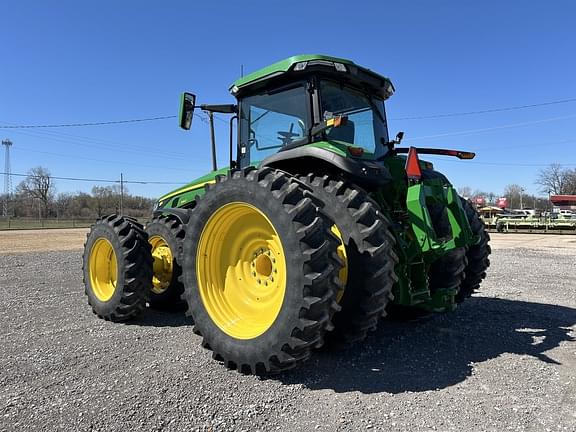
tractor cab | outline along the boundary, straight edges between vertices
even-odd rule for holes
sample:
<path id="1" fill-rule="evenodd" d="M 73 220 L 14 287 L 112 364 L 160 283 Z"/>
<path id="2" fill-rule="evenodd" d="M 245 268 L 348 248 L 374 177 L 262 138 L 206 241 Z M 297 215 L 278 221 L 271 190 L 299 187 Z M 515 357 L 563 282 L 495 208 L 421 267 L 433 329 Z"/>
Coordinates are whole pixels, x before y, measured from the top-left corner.
<path id="1" fill-rule="evenodd" d="M 288 58 L 239 79 L 229 89 L 237 99 L 238 105 L 195 105 L 195 95 L 183 95 L 181 109 L 181 127 L 189 129 L 194 107 L 208 112 L 212 122 L 212 113 L 235 113 L 238 124 L 238 133 L 235 159 L 233 155 L 232 122 L 230 129 L 230 164 L 237 167 L 256 166 L 276 155 L 269 163 L 276 163 L 296 157 L 305 162 L 307 156 L 317 160 L 322 155 L 332 163 L 337 159 L 336 165 L 350 165 L 345 159 L 356 158 L 369 161 L 382 158 L 391 148 L 386 119 L 384 101 L 393 94 L 394 88 L 389 79 L 379 75 L 348 60 L 318 55 L 302 55 Z"/>
<path id="2" fill-rule="evenodd" d="M 347 152 L 349 156 L 376 159 L 381 157 L 387 152 L 388 136 L 384 102 L 393 92 L 393 86 L 389 80 L 347 60 L 322 56 L 295 56 L 239 79 L 233 84 L 230 90 L 238 99 L 239 127 L 239 152 L 241 165 L 253 165 L 278 152 L 285 151 L 309 144 L 322 143 L 337 147 Z"/>

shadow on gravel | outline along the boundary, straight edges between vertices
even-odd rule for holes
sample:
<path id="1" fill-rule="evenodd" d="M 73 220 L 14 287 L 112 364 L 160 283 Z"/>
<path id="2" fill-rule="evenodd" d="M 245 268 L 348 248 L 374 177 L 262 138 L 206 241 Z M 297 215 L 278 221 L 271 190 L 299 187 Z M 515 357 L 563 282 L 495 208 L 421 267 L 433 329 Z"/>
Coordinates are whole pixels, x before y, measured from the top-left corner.
<path id="1" fill-rule="evenodd" d="M 287 384 L 302 384 L 311 389 L 331 389 L 337 392 L 358 391 L 364 393 L 388 392 L 393 393 L 426 391 L 445 388 L 465 380 L 472 372 L 472 364 L 495 358 L 506 353 L 531 356 L 545 363 L 560 364 L 546 355 L 546 351 L 558 346 L 562 341 L 575 341 L 570 328 L 576 324 L 576 309 L 561 306 L 483 297 L 473 297 L 451 314 L 439 315 L 429 319 L 415 322 L 383 321 L 378 330 L 362 344 L 348 351 L 338 352 L 326 349 L 316 354 L 305 367 L 274 377 Z"/>
<path id="2" fill-rule="evenodd" d="M 164 311 L 147 308 L 141 316 L 136 319 L 123 323 L 126 325 L 132 325 L 148 327 L 170 327 L 191 326 L 193 322 L 192 319 L 186 316 L 184 311 Z"/>

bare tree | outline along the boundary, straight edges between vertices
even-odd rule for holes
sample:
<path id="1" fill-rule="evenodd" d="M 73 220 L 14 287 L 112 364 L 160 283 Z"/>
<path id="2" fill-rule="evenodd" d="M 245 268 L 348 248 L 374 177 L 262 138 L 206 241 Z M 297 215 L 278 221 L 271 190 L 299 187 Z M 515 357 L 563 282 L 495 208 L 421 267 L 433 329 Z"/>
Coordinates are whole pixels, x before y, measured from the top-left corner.
<path id="1" fill-rule="evenodd" d="M 537 179 L 535 183 L 541 186 L 541 191 L 545 193 L 550 193 L 555 195 L 569 193 L 566 189 L 567 183 L 571 174 L 570 170 L 563 169 L 561 165 L 555 162 L 548 167 L 539 171 Z"/>
<path id="2" fill-rule="evenodd" d="M 504 195 L 508 201 L 508 207 L 513 208 L 519 208 L 521 201 L 521 195 L 523 194 L 524 190 L 520 185 L 516 184 L 510 184 L 505 187 L 504 191 Z"/>
<path id="3" fill-rule="evenodd" d="M 28 176 L 17 187 L 16 191 L 34 199 L 38 199 L 42 207 L 44 217 L 48 217 L 49 208 L 54 196 L 55 188 L 53 180 L 49 171 L 44 168 L 39 166 L 32 169 L 28 172 Z"/>
<path id="4" fill-rule="evenodd" d="M 92 189 L 92 195 L 94 199 L 95 209 L 99 217 L 112 212 L 117 213 L 119 212 L 119 207 L 121 190 L 120 185 L 113 185 L 111 186 L 94 186 Z M 123 193 L 128 195 L 128 189 L 124 187 Z"/>
<path id="5" fill-rule="evenodd" d="M 67 217 L 74 200 L 74 195 L 70 193 L 59 193 L 55 200 L 56 214 L 58 218 Z"/>
<path id="6" fill-rule="evenodd" d="M 473 195 L 472 188 L 468 186 L 462 186 L 457 189 L 459 195 L 466 198 L 472 198 Z"/>
<path id="7" fill-rule="evenodd" d="M 565 187 L 565 193 L 568 194 L 572 194 L 576 195 L 576 169 L 571 169 L 573 170 L 567 170 L 566 172 Z"/>

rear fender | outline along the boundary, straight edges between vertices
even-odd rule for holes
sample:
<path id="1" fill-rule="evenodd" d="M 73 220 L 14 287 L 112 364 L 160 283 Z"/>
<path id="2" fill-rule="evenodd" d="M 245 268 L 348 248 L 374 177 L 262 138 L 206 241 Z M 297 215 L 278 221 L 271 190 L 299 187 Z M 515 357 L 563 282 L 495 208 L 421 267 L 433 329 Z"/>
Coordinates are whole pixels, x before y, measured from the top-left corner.
<path id="1" fill-rule="evenodd" d="M 186 225 L 190 218 L 190 210 L 183 208 L 163 208 L 153 211 L 153 217 L 158 217 L 163 215 L 166 216 L 170 216 L 174 217 L 179 220 L 182 225 Z"/>
<path id="2" fill-rule="evenodd" d="M 471 228 L 456 191 L 452 186 L 436 182 L 428 184 L 418 182 L 408 187 L 406 202 L 407 208 L 413 231 L 420 249 L 423 254 L 441 255 L 450 250 L 475 244 L 479 239 L 473 235 Z M 434 228 L 428 207 L 429 204 L 438 204 L 446 208 L 451 231 L 449 238 L 440 239 Z"/>

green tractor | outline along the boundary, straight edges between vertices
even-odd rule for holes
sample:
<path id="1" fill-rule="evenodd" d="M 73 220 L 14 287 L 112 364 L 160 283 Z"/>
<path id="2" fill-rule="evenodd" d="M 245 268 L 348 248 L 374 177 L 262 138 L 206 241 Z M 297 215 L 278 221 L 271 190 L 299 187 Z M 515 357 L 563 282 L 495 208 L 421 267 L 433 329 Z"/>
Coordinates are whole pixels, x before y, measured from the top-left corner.
<path id="1" fill-rule="evenodd" d="M 94 313 L 105 320 L 122 321 L 138 316 L 146 306 L 165 308 L 186 307 L 205 348 L 212 350 L 214 358 L 243 373 L 265 374 L 276 373 L 300 364 L 322 345 L 345 346 L 363 340 L 389 310 L 397 315 L 451 311 L 479 287 L 489 265 L 489 237 L 473 205 L 459 197 L 446 177 L 433 169 L 433 164 L 419 159 L 419 154 L 446 155 L 470 160 L 475 154 L 456 150 L 399 147 L 403 132 L 389 140 L 384 103 L 395 91 L 389 79 L 348 60 L 319 55 L 294 56 L 238 79 L 229 89 L 238 103 L 226 105 L 197 105 L 195 95 L 186 92 L 181 96 L 180 127 L 190 130 L 194 109 L 204 110 L 210 121 L 213 167 L 210 173 L 158 199 L 150 222 L 144 227 L 128 217 L 112 215 L 95 222 L 88 236 L 83 259 L 85 290 Z M 229 114 L 230 166 L 217 168 L 213 114 Z"/>

